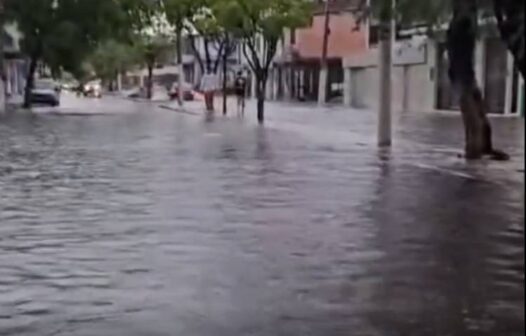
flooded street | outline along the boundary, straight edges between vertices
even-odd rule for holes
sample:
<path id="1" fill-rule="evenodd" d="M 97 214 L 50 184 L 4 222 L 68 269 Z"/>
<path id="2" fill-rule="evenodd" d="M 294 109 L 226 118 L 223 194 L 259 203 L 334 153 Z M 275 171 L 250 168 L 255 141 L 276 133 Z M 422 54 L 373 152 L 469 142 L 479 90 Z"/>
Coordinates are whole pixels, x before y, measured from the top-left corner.
<path id="1" fill-rule="evenodd" d="M 370 111 L 323 110 L 269 104 L 268 121 L 264 128 L 256 125 L 251 114 L 246 120 L 218 116 L 214 119 L 160 110 L 148 105 L 126 103 L 126 112 L 96 115 L 19 114 L 0 117 L 0 336 L 170 336 L 175 335 L 206 336 L 451 336 L 464 335 L 505 336 L 524 335 L 524 133 L 523 120 L 504 118 L 494 120 L 497 145 L 511 153 L 513 161 L 468 163 L 457 157 L 463 138 L 458 116 L 409 115 L 396 118 L 395 148 L 390 152 L 380 151 L 374 146 L 376 125 Z M 110 110 L 120 103 L 109 98 L 96 103 Z M 85 100 L 73 109 L 92 111 L 95 104 Z"/>

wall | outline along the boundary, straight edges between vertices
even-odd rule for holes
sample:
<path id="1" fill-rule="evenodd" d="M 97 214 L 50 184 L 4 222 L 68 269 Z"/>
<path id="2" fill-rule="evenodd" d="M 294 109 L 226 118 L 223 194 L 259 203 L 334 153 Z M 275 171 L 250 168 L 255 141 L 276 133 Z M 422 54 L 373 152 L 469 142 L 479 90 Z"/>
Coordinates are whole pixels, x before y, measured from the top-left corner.
<path id="1" fill-rule="evenodd" d="M 435 81 L 436 73 L 435 48 L 433 42 L 426 42 L 426 56 L 424 62 L 418 62 L 413 64 L 400 62 L 392 68 L 392 102 L 394 110 L 425 111 L 434 110 L 436 86 Z M 377 63 L 378 57 L 378 53 L 376 49 L 372 49 L 367 52 L 345 60 L 344 65 L 345 71 L 350 71 L 350 85 L 345 86 L 351 91 L 345 93 L 351 96 L 348 100 L 351 106 L 358 108 L 369 108 L 373 109 L 378 107 L 379 77 Z"/>
<path id="2" fill-rule="evenodd" d="M 365 29 L 362 25 L 359 30 L 355 32 L 356 22 L 353 15 L 348 12 L 340 12 L 342 13 L 331 14 L 330 21 L 330 30 L 328 50 L 328 57 L 337 58 L 342 58 L 347 56 L 365 51 L 367 47 Z M 324 31 L 325 15 L 314 15 L 311 27 L 296 30 L 295 48 L 303 58 L 321 58 Z M 288 41 L 290 41 L 290 34 Z"/>

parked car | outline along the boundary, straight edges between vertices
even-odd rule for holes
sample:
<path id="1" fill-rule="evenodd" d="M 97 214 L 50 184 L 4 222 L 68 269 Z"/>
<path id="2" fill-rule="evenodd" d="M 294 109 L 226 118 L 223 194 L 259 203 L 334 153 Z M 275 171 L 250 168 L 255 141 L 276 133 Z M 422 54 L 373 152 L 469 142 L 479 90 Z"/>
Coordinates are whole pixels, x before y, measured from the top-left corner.
<path id="1" fill-rule="evenodd" d="M 124 92 L 124 95 L 129 98 L 141 98 L 143 95 L 144 97 L 143 90 L 139 87 L 135 87 L 131 89 Z"/>
<path id="2" fill-rule="evenodd" d="M 129 90 L 124 93 L 127 97 L 135 99 L 146 99 L 147 97 L 147 88 L 145 87 L 136 87 Z M 155 84 L 152 88 L 152 95 L 151 99 L 154 100 L 164 100 L 167 98 L 168 92 L 166 88 L 160 85 Z"/>
<path id="3" fill-rule="evenodd" d="M 102 90 L 101 85 L 99 81 L 92 81 L 87 83 L 86 83 L 83 88 L 83 95 L 86 97 L 102 98 Z"/>
<path id="4" fill-rule="evenodd" d="M 39 79 L 35 81 L 34 86 L 31 92 L 31 102 L 34 104 L 41 105 L 60 106 L 60 98 L 61 90 L 60 86 L 52 80 L 44 79 Z"/>
<path id="5" fill-rule="evenodd" d="M 195 99 L 194 94 L 193 86 L 189 83 L 183 83 L 183 94 L 182 96 L 184 101 L 192 101 Z M 174 83 L 169 91 L 169 95 L 171 100 L 176 100 L 179 96 L 179 91 L 178 82 Z"/>
<path id="6" fill-rule="evenodd" d="M 67 81 L 69 82 L 63 82 L 61 85 L 62 90 L 69 91 L 74 91 L 79 85 L 79 84 L 72 81 Z"/>

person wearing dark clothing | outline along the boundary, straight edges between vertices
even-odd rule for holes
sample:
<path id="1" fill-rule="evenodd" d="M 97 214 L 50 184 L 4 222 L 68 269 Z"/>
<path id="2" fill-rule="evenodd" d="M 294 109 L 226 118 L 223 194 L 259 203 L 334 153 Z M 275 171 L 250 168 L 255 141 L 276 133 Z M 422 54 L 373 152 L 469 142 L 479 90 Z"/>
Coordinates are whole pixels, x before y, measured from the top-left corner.
<path id="1" fill-rule="evenodd" d="M 245 105 L 245 97 L 246 93 L 247 81 L 242 72 L 240 72 L 242 71 L 238 72 L 236 77 L 234 86 L 237 99 L 237 105 L 238 115 L 244 115 Z"/>

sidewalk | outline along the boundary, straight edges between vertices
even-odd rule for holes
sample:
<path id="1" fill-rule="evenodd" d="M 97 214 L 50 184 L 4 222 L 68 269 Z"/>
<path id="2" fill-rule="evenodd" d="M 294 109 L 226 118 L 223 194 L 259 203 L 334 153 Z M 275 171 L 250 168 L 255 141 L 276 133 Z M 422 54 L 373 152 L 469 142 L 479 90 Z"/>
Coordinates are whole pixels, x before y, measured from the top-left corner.
<path id="1" fill-rule="evenodd" d="M 9 110 L 14 110 L 22 106 L 23 104 L 24 99 L 22 95 L 13 95 L 9 97 L 8 97 L 6 101 L 6 109 Z"/>
<path id="2" fill-rule="evenodd" d="M 499 176 L 499 180 L 515 183 L 521 183 L 524 169 L 524 121 L 519 118 L 491 118 L 493 129 L 495 147 L 504 150 L 512 156 L 509 162 L 498 162 L 485 160 L 468 162 L 462 158 L 464 145 L 464 132 L 461 115 L 455 112 L 447 113 L 442 112 L 398 113 L 393 114 L 393 147 L 386 151 L 378 149 L 376 142 L 376 114 L 374 110 L 348 108 L 341 106 L 321 107 L 315 104 L 274 102 L 267 102 L 265 106 L 265 129 L 294 135 L 302 138 L 306 142 L 314 142 L 336 151 L 364 151 L 381 155 L 387 154 L 387 159 L 403 165 L 409 165 L 441 174 L 445 173 L 469 179 L 487 178 L 485 176 Z M 203 102 L 186 102 L 181 109 L 176 102 L 160 104 L 161 108 L 196 116 L 206 116 Z M 215 114 L 216 118 L 238 119 L 235 98 L 228 99 L 229 112 L 225 118 L 222 114 L 222 99 L 215 99 Z M 248 100 L 244 120 L 247 125 L 257 125 L 255 100 Z"/>

